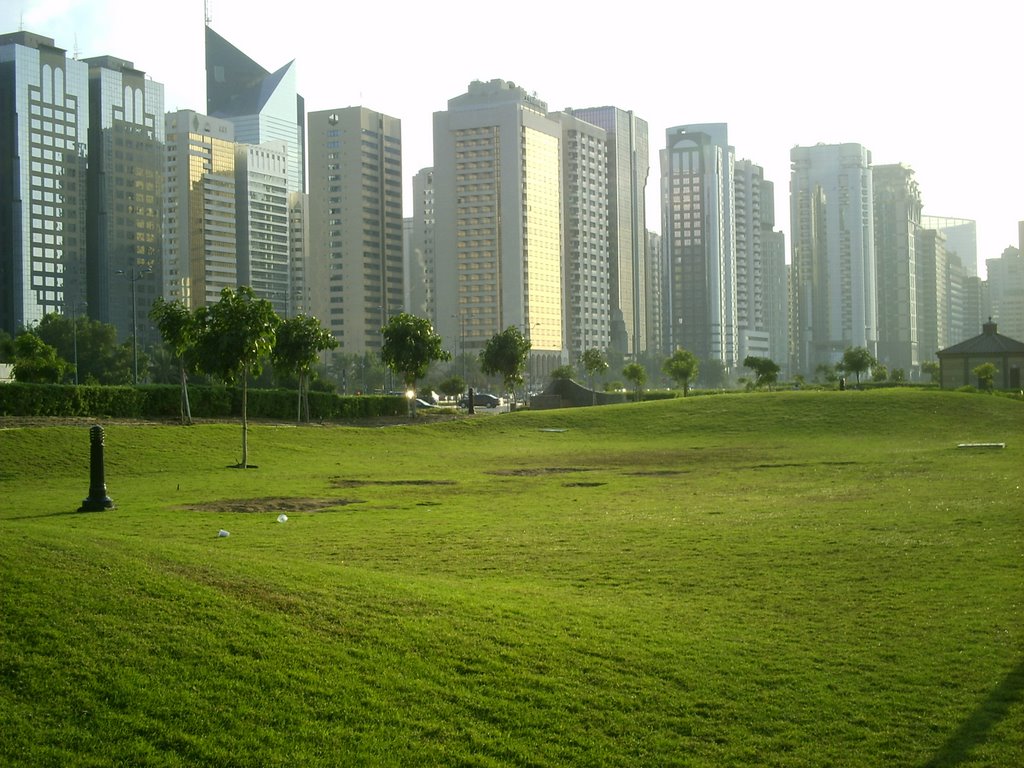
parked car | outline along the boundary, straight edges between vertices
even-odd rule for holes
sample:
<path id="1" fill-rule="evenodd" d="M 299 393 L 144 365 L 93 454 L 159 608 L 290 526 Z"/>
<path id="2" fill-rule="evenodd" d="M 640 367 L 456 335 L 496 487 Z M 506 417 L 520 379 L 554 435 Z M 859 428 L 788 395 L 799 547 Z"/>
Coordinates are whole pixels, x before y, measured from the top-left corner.
<path id="1" fill-rule="evenodd" d="M 499 397 L 492 394 L 475 392 L 473 396 L 473 403 L 475 407 L 491 408 L 495 408 L 499 407 L 503 404 L 503 400 Z M 464 408 L 468 408 L 468 396 L 464 395 L 459 402 L 459 407 Z"/>

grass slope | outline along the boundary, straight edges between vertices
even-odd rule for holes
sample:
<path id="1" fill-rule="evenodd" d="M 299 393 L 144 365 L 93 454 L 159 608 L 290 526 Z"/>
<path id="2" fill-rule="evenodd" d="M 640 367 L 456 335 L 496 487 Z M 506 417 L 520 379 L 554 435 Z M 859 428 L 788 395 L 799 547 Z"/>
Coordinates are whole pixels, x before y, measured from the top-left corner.
<path id="1" fill-rule="evenodd" d="M 236 470 L 239 426 L 158 427 L 111 424 L 106 429 L 106 481 L 116 510 L 76 513 L 89 488 L 89 430 L 69 427 L 0 429 L 0 749 L 3 766 L 669 765 L 690 766 L 1004 766 L 1024 764 L 1024 504 L 1021 499 L 1024 410 L 1019 402 L 974 394 L 886 391 L 748 394 L 563 411 L 524 413 L 382 429 L 253 426 L 248 445 L 256 470 Z M 957 450 L 962 442 L 1006 442 L 1002 450 Z"/>

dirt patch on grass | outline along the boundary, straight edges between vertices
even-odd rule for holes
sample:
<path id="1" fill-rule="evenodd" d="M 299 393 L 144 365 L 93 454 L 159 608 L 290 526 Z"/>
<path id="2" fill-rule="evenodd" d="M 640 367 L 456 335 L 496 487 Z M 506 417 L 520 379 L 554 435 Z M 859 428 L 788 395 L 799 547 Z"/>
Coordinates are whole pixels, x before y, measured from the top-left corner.
<path id="1" fill-rule="evenodd" d="M 488 471 L 488 474 L 503 476 L 541 476 L 551 474 L 586 472 L 592 470 L 585 468 L 563 467 L 541 467 L 539 468 L 524 468 Z"/>
<path id="2" fill-rule="evenodd" d="M 230 500 L 221 500 L 204 504 L 190 505 L 185 508 L 194 511 L 209 512 L 249 513 L 314 512 L 325 509 L 361 503 L 361 500 L 347 499 L 323 499 L 284 497 L 265 497 L 265 498 Z"/>
<path id="3" fill-rule="evenodd" d="M 338 478 L 332 478 L 331 483 L 336 487 L 361 487 L 371 485 L 394 486 L 436 486 L 455 485 L 454 481 L 426 479 L 418 480 L 370 480 Z"/>
<path id="4" fill-rule="evenodd" d="M 598 487 L 603 486 L 607 484 L 606 482 L 571 482 L 567 483 L 563 483 L 563 487 L 579 487 L 583 488 L 590 487 Z"/>

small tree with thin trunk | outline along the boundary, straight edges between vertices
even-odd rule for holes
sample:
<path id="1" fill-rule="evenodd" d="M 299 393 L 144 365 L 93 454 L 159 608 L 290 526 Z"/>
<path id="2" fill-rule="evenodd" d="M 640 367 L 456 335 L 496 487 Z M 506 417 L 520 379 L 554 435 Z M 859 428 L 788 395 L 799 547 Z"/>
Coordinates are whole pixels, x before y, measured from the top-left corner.
<path id="1" fill-rule="evenodd" d="M 598 348 L 592 348 L 584 351 L 580 357 L 580 361 L 588 377 L 589 386 L 592 392 L 592 404 L 596 405 L 596 391 L 594 385 L 594 380 L 596 376 L 604 374 L 609 369 L 609 364 L 605 355 Z"/>
<path id="2" fill-rule="evenodd" d="M 431 363 L 450 359 L 450 353 L 442 348 L 442 339 L 427 319 L 403 312 L 391 318 L 382 329 L 383 341 L 381 352 L 382 361 L 395 373 L 401 376 L 407 388 L 414 391 L 416 381 L 426 375 Z"/>
<path id="3" fill-rule="evenodd" d="M 162 297 L 158 297 L 153 303 L 149 316 L 155 323 L 165 343 L 173 353 L 178 364 L 180 384 L 180 416 L 183 424 L 192 425 L 187 383 L 187 356 L 193 352 L 196 341 L 197 326 L 196 318 L 181 301 L 166 302 Z"/>
<path id="4" fill-rule="evenodd" d="M 673 354 L 662 364 L 662 371 L 672 380 L 681 386 L 683 390 L 684 397 L 688 395 L 690 381 L 697 376 L 699 369 L 699 361 L 693 353 L 683 348 L 677 348 Z"/>
<path id="5" fill-rule="evenodd" d="M 646 369 L 639 363 L 635 362 L 631 362 L 624 367 L 622 373 L 624 377 L 633 384 L 635 401 L 640 402 L 643 398 L 643 390 L 647 377 Z"/>
<path id="6" fill-rule="evenodd" d="M 860 377 L 862 373 L 868 372 L 877 361 L 865 347 L 848 347 L 844 352 L 842 357 L 841 366 L 844 371 L 855 375 L 857 385 L 860 386 Z"/>
<path id="7" fill-rule="evenodd" d="M 321 352 L 337 348 L 338 342 L 327 329 L 323 328 L 318 319 L 310 315 L 300 314 L 280 322 L 276 335 L 276 339 L 271 357 L 275 369 L 283 372 L 295 374 L 298 379 L 298 421 L 303 422 L 303 411 L 307 422 L 310 418 L 308 391 L 313 368 L 318 360 Z"/>
<path id="8" fill-rule="evenodd" d="M 779 365 L 769 358 L 749 355 L 743 360 L 744 367 L 751 369 L 755 375 L 755 386 L 767 386 L 770 391 L 775 383 L 776 383 L 780 369 Z"/>
<path id="9" fill-rule="evenodd" d="M 235 292 L 230 288 L 223 288 L 219 302 L 199 309 L 196 314 L 197 330 L 196 352 L 200 369 L 230 385 L 241 379 L 242 389 L 242 455 L 239 467 L 248 468 L 247 423 L 247 393 L 249 376 L 259 376 L 264 361 L 273 349 L 280 320 L 269 301 L 257 297 L 250 286 L 241 286 Z"/>
<path id="10" fill-rule="evenodd" d="M 503 379 L 506 390 L 512 397 L 513 407 L 515 403 L 515 386 L 523 384 L 523 375 L 531 346 L 531 342 L 527 340 L 517 326 L 510 326 L 503 331 L 492 336 L 481 352 L 479 357 L 481 369 L 485 375 L 500 375 Z"/>

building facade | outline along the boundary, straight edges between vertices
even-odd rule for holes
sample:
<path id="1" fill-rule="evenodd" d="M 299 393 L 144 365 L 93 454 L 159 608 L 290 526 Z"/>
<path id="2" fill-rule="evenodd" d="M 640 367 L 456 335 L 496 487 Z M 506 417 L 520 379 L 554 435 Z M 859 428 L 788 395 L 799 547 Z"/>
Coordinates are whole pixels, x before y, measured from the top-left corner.
<path id="1" fill-rule="evenodd" d="M 267 142 L 260 145 L 235 144 L 236 199 L 236 241 L 239 285 L 249 285 L 258 297 L 268 300 L 279 317 L 288 317 L 293 303 L 289 210 L 289 192 L 287 188 L 287 148 L 284 142 Z"/>
<path id="2" fill-rule="evenodd" d="M 611 348 L 624 355 L 633 356 L 648 349 L 648 308 L 646 190 L 650 169 L 648 123 L 630 111 L 611 106 L 565 110 L 570 114 L 603 129 L 607 135 L 609 223 L 609 258 L 612 323 Z"/>
<path id="3" fill-rule="evenodd" d="M 467 352 L 476 355 L 493 335 L 511 326 L 519 327 L 532 344 L 530 369 L 534 377 L 544 377 L 564 359 L 562 265 L 561 243 L 562 217 L 560 166 L 561 125 L 549 117 L 546 104 L 514 83 L 496 80 L 471 83 L 466 93 L 449 100 L 447 111 L 434 113 L 435 257 L 435 294 L 438 328 L 445 340 L 461 336 Z"/>
<path id="4" fill-rule="evenodd" d="M 916 272 L 917 266 L 916 239 L 921 226 L 921 194 L 912 169 L 902 164 L 872 167 L 874 234 L 876 265 L 876 296 L 878 331 L 877 359 L 891 369 L 902 369 L 908 376 L 919 367 L 917 292 Z M 935 254 L 930 249 L 923 257 Z"/>
<path id="5" fill-rule="evenodd" d="M 739 345 L 737 312 L 734 151 L 728 144 L 727 125 L 718 123 L 677 126 L 666 130 L 666 149 L 661 150 L 662 234 L 668 269 L 666 328 L 670 349 L 681 347 L 694 353 L 702 363 L 721 366 L 727 372 L 736 368 Z"/>
<path id="6" fill-rule="evenodd" d="M 835 365 L 847 347 L 864 347 L 874 356 L 877 351 L 877 318 L 871 159 L 870 152 L 858 144 L 794 147 L 791 151 L 791 267 L 790 271 L 791 327 L 794 355 L 791 372 L 812 376 L 819 365 Z"/>
<path id="7" fill-rule="evenodd" d="M 434 176 L 432 168 L 424 168 L 415 174 L 412 180 L 413 205 L 412 230 L 410 234 L 407 267 L 408 308 L 411 313 L 429 319 L 434 326 L 438 324 L 436 303 L 434 299 L 434 268 L 435 254 L 434 247 L 435 205 Z"/>
<path id="8" fill-rule="evenodd" d="M 361 106 L 309 113 L 310 193 L 310 235 L 308 265 L 313 312 L 338 340 L 342 353 L 379 352 L 383 344 L 381 329 L 390 318 L 404 311 L 404 273 L 401 121 Z"/>
<path id="9" fill-rule="evenodd" d="M 216 303 L 224 287 L 235 289 L 238 285 L 235 154 L 234 129 L 232 123 L 187 110 L 181 110 L 165 115 L 166 164 L 164 200 L 164 256 L 162 282 L 165 300 L 181 300 L 189 310 Z"/>
<path id="10" fill-rule="evenodd" d="M 562 126 L 563 265 L 565 345 L 569 359 L 577 362 L 586 350 L 595 349 L 605 352 L 613 343 L 611 318 L 614 309 L 610 276 L 613 261 L 609 258 L 612 239 L 610 228 L 608 140 L 606 130 L 565 112 L 550 115 Z"/>
<path id="11" fill-rule="evenodd" d="M 86 202 L 89 116 L 89 65 L 71 58 L 49 38 L 26 31 L 0 35 L 0 329 L 13 334 L 40 321 L 46 313 L 83 314 L 86 306 L 87 244 Z"/>
<path id="12" fill-rule="evenodd" d="M 159 341 L 160 336 L 148 315 L 154 300 L 161 295 L 163 194 L 164 156 L 164 109 L 163 86 L 136 69 L 132 62 L 108 56 L 85 59 L 89 66 L 90 108 L 87 226 L 87 297 L 90 317 L 116 326 L 119 341 L 136 335 L 140 347 Z"/>

